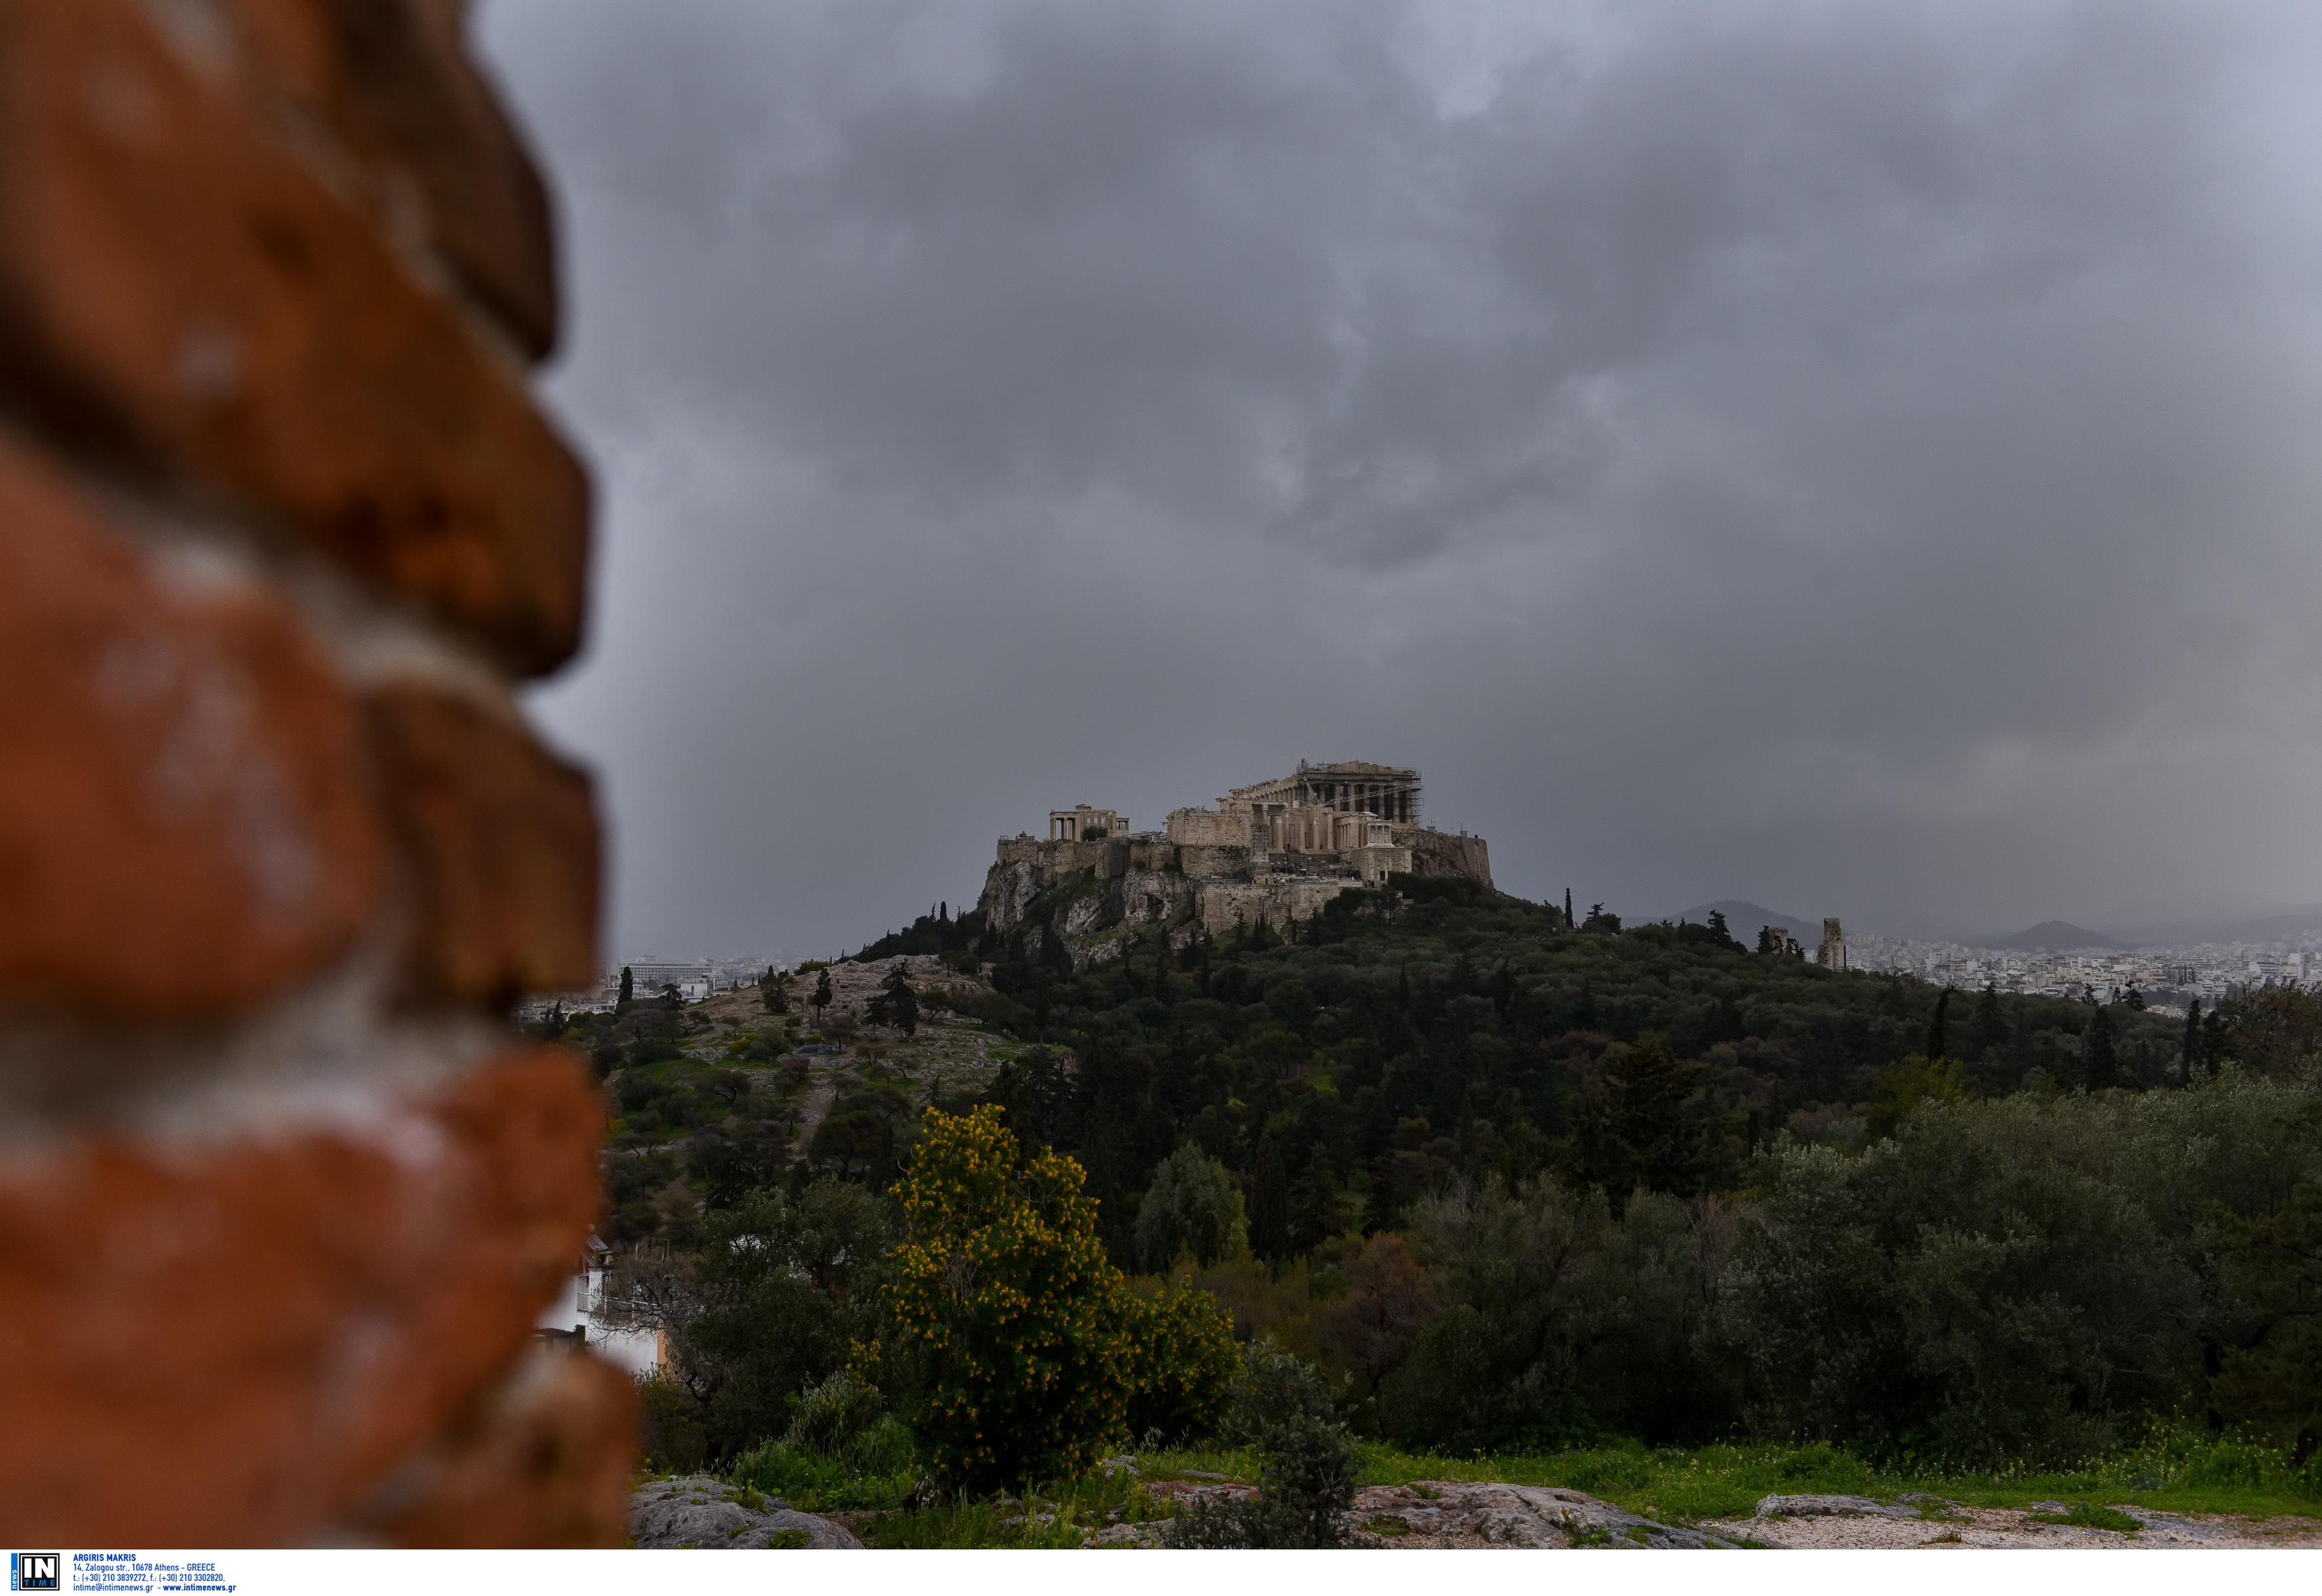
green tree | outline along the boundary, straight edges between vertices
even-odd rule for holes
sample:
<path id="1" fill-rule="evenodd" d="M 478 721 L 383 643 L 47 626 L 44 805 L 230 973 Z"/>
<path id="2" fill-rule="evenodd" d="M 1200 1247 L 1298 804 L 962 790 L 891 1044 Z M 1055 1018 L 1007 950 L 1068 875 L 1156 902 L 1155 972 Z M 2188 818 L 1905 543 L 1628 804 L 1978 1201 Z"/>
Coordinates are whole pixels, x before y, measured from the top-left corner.
<path id="1" fill-rule="evenodd" d="M 2000 1002 L 1995 981 L 1988 981 L 1979 999 L 1970 1026 L 1970 1044 L 1978 1059 L 1987 1058 L 2005 1047 L 2009 1038 L 2009 1029 Z"/>
<path id="2" fill-rule="evenodd" d="M 663 1416 L 665 1429 L 690 1429 L 702 1437 L 708 1463 L 718 1463 L 787 1428 L 796 1392 L 839 1366 L 852 1326 L 847 1294 L 868 1263 L 871 1268 L 895 1235 L 892 1205 L 857 1185 L 820 1181 L 792 1201 L 771 1189 L 750 1193 L 734 1208 L 705 1215 L 698 1248 L 681 1253 L 634 1254 L 623 1260 L 608 1286 L 608 1318 L 668 1332 L 675 1381 L 659 1394 L 663 1405 L 686 1410 Z"/>
<path id="3" fill-rule="evenodd" d="M 1697 1083 L 1698 1067 L 1673 1060 L 1658 1044 L 1649 1041 L 1633 1045 L 1616 1045 L 1605 1051 L 1575 1111 L 1574 1170 L 1583 1182 L 1602 1187 L 1617 1215 L 1632 1192 L 1641 1188 L 1683 1194 L 1699 1190 L 1710 1163 L 1705 1126 L 1688 1120 L 1683 1107 Z"/>
<path id="4" fill-rule="evenodd" d="M 902 1203 L 906 1236 L 891 1256 L 887 1299 L 910 1380 L 910 1416 L 938 1478 L 952 1485 L 985 1490 L 1080 1474 L 1123 1435 L 1135 1355 L 1133 1300 L 1106 1256 L 1079 1164 L 1048 1151 L 1026 1156 L 996 1108 L 987 1104 L 963 1118 L 928 1109 L 910 1171 L 896 1190 Z"/>
<path id="5" fill-rule="evenodd" d="M 1135 1350 L 1128 1419 L 1131 1434 L 1141 1437 L 1156 1431 L 1165 1438 L 1179 1440 L 1214 1434 L 1243 1367 L 1230 1318 L 1212 1294 L 1183 1279 L 1171 1281 L 1150 1301 L 1134 1300 L 1131 1340 Z"/>
<path id="6" fill-rule="evenodd" d="M 1180 1258 L 1190 1256 L 1200 1267 L 1211 1266 L 1247 1244 L 1247 1227 L 1239 1195 L 1233 1190 L 1223 1166 L 1190 1143 L 1164 1160 L 1138 1206 L 1134 1231 L 1138 1258 L 1145 1269 L 1157 1272 L 1166 1270 Z"/>
<path id="7" fill-rule="evenodd" d="M 633 967 L 624 966 L 621 972 L 617 999 L 617 1006 L 624 1008 L 634 1000 L 635 993 Z"/>
<path id="8" fill-rule="evenodd" d="M 866 1005 L 864 1017 L 870 1024 L 894 1026 L 908 1035 L 915 1034 L 919 1021 L 919 999 L 903 967 L 898 965 L 882 980 L 878 993 Z"/>
<path id="9" fill-rule="evenodd" d="M 2290 1074 L 2322 1054 L 2322 990 L 2292 980 L 2285 985 L 2240 990 L 2220 1002 L 2211 1018 L 2224 1030 L 2224 1053 L 2260 1075 Z"/>
<path id="10" fill-rule="evenodd" d="M 2086 1083 L 2090 1090 L 2102 1090 L 2120 1085 L 2120 1077 L 2115 1045 L 2110 1005 L 2096 1008 L 2084 1039 L 2084 1072 Z"/>
<path id="11" fill-rule="evenodd" d="M 1941 1061 L 1946 1056 L 1948 1050 L 1946 1026 L 1947 1010 L 1953 989 L 1947 984 L 1938 995 L 1930 1018 L 1924 1054 L 1929 1061 Z"/>
<path id="12" fill-rule="evenodd" d="M 1969 1100 L 1973 1095 L 1961 1069 L 1949 1060 L 1911 1054 L 1880 1071 L 1875 1078 L 1873 1094 L 1866 1113 L 1865 1130 L 1873 1141 L 1891 1135 L 1917 1108 L 1928 1102 L 1956 1103 Z"/>
<path id="13" fill-rule="evenodd" d="M 2253 1345 L 2228 1352 L 2212 1388 L 2212 1401 L 2221 1415 L 2271 1431 L 2292 1447 L 2295 1463 L 2302 1468 L 2322 1445 L 2322 1180 L 2310 1176 L 2298 1184 L 2281 1208 L 2261 1218 L 2243 1218 L 2219 1205 L 2211 1213 L 2226 1230 L 2240 1292 L 2263 1326 Z"/>
<path id="14" fill-rule="evenodd" d="M 2189 1003 L 2181 1046 L 2181 1066 L 2188 1079 L 2201 1060 L 2202 1047 L 2202 1012 L 2200 1001 L 2197 995 Z"/>
<path id="15" fill-rule="evenodd" d="M 790 1006 L 790 982 L 788 977 L 778 973 L 770 966 L 759 981 L 764 1010 L 772 1014 L 783 1014 L 788 1012 Z"/>
<path id="16" fill-rule="evenodd" d="M 1251 1205 L 1253 1211 L 1249 1236 L 1251 1250 L 1259 1257 L 1272 1262 L 1288 1255 L 1292 1245 L 1289 1183 L 1277 1145 L 1270 1132 L 1261 1133 L 1251 1174 Z"/>
<path id="17" fill-rule="evenodd" d="M 825 968 L 818 971 L 816 983 L 809 1000 L 816 1012 L 818 1027 L 821 1024 L 824 1014 L 834 997 L 828 969 Z"/>
<path id="18" fill-rule="evenodd" d="M 1292 1192 L 1291 1236 L 1293 1250 L 1306 1253 L 1338 1236 L 1345 1227 L 1345 1213 L 1337 1174 L 1326 1145 L 1319 1141 L 1312 1147 L 1307 1164 Z"/>

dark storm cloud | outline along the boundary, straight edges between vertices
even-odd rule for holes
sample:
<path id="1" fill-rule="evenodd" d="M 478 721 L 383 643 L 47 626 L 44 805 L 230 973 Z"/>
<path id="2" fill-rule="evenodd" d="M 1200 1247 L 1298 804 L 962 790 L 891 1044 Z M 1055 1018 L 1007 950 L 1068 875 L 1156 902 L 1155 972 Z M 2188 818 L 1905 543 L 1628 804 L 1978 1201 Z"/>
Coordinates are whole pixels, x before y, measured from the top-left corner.
<path id="1" fill-rule="evenodd" d="M 2317 303 L 2309 87 L 2322 52 L 2299 9 L 2166 5 L 1537 6 L 491 3 L 480 22 L 562 191 L 577 316 L 555 392 L 597 459 L 608 501 L 594 652 L 542 714 L 605 771 L 619 847 L 617 944 L 807 949 L 857 941 L 941 896 L 972 897 L 992 838 L 1084 798 L 1147 822 L 1306 755 L 1422 764 L 1435 819 L 1490 834 L 1503 885 L 1659 910 L 1731 893 L 1898 929 L 2322 897 L 2303 797 L 2322 768 L 2315 681 Z"/>

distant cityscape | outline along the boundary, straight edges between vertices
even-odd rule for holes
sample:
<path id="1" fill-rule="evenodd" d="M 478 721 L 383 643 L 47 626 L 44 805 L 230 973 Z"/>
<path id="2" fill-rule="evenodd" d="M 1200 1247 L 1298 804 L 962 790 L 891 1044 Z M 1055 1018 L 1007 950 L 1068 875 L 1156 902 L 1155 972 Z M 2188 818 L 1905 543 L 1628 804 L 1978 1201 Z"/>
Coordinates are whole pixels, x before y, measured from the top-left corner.
<path id="1" fill-rule="evenodd" d="M 543 1017 L 557 1008 L 567 1013 L 591 1011 L 610 1012 L 617 1005 L 624 970 L 632 977 L 634 997 L 651 999 L 673 986 L 682 1002 L 699 1002 L 714 993 L 756 982 L 768 967 L 787 968 L 790 960 L 760 955 L 678 960 L 653 955 L 607 964 L 596 989 L 535 995 L 518 1005 L 515 1016 L 525 1022 Z"/>
<path id="2" fill-rule="evenodd" d="M 2208 1008 L 2235 990 L 2310 980 L 2322 966 L 2322 927 L 2284 940 L 2205 943 L 2182 946 L 2026 951 L 1971 946 L 1952 942 L 1889 938 L 1851 933 L 1847 939 L 1852 965 L 1859 970 L 1906 974 L 1929 982 L 1977 990 L 1992 984 L 2002 993 L 2025 993 L 2079 999 L 2092 994 L 2099 1002 L 2125 998 L 2134 990 L 2154 1010 L 2181 1014 L 2195 999 Z"/>
<path id="3" fill-rule="evenodd" d="M 2120 1001 L 2135 991 L 2155 1011 L 2180 1014 L 2198 998 L 2206 1009 L 2235 990 L 2312 981 L 2322 975 L 2322 924 L 2311 929 L 2273 940 L 2237 940 L 2162 946 L 2022 950 L 1851 932 L 1845 934 L 1847 964 L 1857 971 L 1905 975 L 1931 983 L 1977 991 L 1991 984 L 2000 992 Z M 649 955 L 608 965 L 596 990 L 540 995 L 521 1006 L 519 1016 L 538 1018 L 558 1005 L 568 1012 L 613 1008 L 625 967 L 631 972 L 636 997 L 652 998 L 674 985 L 682 1002 L 697 1002 L 715 992 L 754 983 L 769 966 L 787 968 L 797 961 L 774 955 L 708 957 L 687 960 Z M 1814 944 L 1808 940 L 1801 950 L 1813 958 Z"/>

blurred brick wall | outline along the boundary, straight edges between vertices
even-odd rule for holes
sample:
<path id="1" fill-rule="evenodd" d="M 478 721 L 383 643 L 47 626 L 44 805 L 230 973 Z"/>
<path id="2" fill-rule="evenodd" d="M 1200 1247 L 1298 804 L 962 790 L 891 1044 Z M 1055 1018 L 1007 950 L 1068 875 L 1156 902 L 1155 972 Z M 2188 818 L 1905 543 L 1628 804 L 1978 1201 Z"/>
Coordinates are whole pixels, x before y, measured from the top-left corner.
<path id="1" fill-rule="evenodd" d="M 0 1242 L 11 1311 L 0 1316 L 0 1529 L 18 1544 L 619 1544 L 634 1418 L 626 1379 L 598 1362 L 539 1351 L 532 1325 L 579 1255 L 597 1209 L 598 1100 L 584 1069 L 562 1051 L 518 1044 L 499 1018 L 517 993 L 592 983 L 599 847 L 589 782 L 535 741 L 510 689 L 566 661 L 578 643 L 590 513 L 587 479 L 526 389 L 558 327 L 548 205 L 537 173 L 465 48 L 461 0 L 0 0 Z"/>

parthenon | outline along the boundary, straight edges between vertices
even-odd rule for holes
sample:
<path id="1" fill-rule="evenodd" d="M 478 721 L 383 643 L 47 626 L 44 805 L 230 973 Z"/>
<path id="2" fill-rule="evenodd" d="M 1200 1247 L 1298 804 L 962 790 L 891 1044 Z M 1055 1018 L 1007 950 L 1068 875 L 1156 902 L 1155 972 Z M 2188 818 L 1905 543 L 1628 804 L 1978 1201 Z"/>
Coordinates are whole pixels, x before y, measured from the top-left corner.
<path id="1" fill-rule="evenodd" d="M 1244 807 L 1270 813 L 1294 808 L 1312 807 L 1350 814 L 1368 814 L 1394 824 L 1414 825 L 1418 823 L 1421 792 L 1420 771 L 1359 762 L 1312 766 L 1303 759 L 1291 775 L 1232 789 L 1220 801 L 1220 808 Z"/>
<path id="2" fill-rule="evenodd" d="M 1049 811 L 1047 839 L 1003 838 L 981 904 L 989 924 L 1002 930 L 1037 920 L 1065 939 L 1078 959 L 1104 958 L 1152 928 L 1190 936 L 1196 927 L 1216 934 L 1261 919 L 1279 927 L 1307 919 L 1346 891 L 1382 888 L 1396 875 L 1458 876 L 1490 884 L 1488 855 L 1482 837 L 1446 834 L 1420 825 L 1422 783 L 1419 771 L 1358 761 L 1317 765 L 1303 761 L 1286 776 L 1230 789 L 1213 807 L 1170 811 L 1163 832 L 1138 832 L 1120 811 L 1083 803 Z"/>

